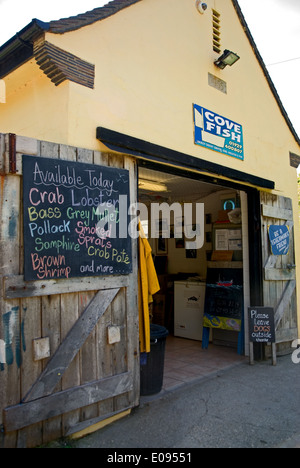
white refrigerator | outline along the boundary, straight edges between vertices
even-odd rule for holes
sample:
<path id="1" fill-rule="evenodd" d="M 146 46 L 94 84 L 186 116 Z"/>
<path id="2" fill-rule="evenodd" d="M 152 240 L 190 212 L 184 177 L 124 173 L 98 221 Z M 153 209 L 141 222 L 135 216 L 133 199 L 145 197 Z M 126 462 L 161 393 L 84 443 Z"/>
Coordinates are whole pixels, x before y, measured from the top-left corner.
<path id="1" fill-rule="evenodd" d="M 176 281 L 174 284 L 174 336 L 182 337 L 194 340 L 202 341 L 203 322 L 204 306 L 206 285 L 204 282 L 188 281 Z"/>

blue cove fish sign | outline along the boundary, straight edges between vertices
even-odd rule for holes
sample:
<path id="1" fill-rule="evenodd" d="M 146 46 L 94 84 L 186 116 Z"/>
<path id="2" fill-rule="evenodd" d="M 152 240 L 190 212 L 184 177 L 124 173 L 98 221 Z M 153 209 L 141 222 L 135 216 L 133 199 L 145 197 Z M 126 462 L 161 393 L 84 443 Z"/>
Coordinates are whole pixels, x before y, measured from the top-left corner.
<path id="1" fill-rule="evenodd" d="M 193 105 L 194 113 L 195 137 L 195 144 L 205 147 L 210 149 L 236 158 L 244 161 L 243 129 L 241 125 L 212 111 L 195 104 Z"/>
<path id="2" fill-rule="evenodd" d="M 290 242 L 290 234 L 288 226 L 284 225 L 282 226 L 274 225 L 270 225 L 268 228 L 269 233 L 269 237 L 271 245 L 272 254 L 276 256 L 287 255 L 289 250 Z"/>

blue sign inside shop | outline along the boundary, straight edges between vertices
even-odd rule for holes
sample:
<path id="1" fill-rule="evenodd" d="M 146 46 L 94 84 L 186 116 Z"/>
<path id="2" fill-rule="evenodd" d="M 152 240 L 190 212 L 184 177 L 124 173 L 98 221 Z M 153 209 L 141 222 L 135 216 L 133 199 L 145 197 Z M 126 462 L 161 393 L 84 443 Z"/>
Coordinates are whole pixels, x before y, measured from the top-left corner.
<path id="1" fill-rule="evenodd" d="M 243 130 L 241 125 L 212 111 L 198 105 L 194 104 L 195 143 L 196 144 L 227 155 L 237 158 L 237 159 L 244 160 Z"/>

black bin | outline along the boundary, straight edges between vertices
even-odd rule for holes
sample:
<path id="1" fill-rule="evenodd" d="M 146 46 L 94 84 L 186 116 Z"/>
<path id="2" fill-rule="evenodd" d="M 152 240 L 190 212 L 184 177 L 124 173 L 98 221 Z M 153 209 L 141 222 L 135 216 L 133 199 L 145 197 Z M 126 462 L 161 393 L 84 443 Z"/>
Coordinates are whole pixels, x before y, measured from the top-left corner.
<path id="1" fill-rule="evenodd" d="M 160 392 L 163 384 L 164 364 L 165 348 L 166 338 L 168 335 L 168 330 L 164 327 L 159 325 L 151 324 L 150 327 L 150 353 L 143 353 L 141 356 L 141 363 L 140 367 L 141 373 L 141 381 L 140 394 L 143 396 L 155 394 Z"/>

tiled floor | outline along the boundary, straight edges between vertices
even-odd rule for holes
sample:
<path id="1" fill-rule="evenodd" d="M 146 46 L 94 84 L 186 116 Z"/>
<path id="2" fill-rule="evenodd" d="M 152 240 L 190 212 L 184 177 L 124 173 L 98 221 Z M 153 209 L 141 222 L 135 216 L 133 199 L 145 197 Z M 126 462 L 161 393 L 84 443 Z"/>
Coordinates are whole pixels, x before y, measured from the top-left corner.
<path id="1" fill-rule="evenodd" d="M 207 350 L 202 350 L 202 342 L 169 336 L 166 341 L 163 390 L 168 390 L 194 380 L 202 376 L 205 376 L 217 371 L 241 362 L 245 362 L 248 358 L 238 355 L 236 350 L 231 348 L 210 344 Z"/>

